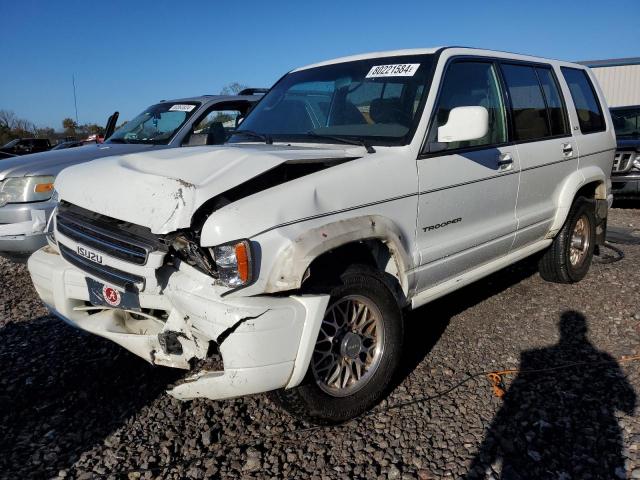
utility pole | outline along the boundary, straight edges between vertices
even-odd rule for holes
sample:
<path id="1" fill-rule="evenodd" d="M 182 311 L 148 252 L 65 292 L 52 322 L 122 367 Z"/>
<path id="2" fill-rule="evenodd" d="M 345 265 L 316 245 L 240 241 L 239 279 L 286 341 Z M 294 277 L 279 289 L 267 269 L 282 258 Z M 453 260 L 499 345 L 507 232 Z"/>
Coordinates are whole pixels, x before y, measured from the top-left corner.
<path id="1" fill-rule="evenodd" d="M 77 106 L 76 91 L 75 80 L 75 76 L 73 73 L 72 75 L 73 90 L 74 98 L 75 116 L 76 124 L 78 124 L 78 115 Z"/>

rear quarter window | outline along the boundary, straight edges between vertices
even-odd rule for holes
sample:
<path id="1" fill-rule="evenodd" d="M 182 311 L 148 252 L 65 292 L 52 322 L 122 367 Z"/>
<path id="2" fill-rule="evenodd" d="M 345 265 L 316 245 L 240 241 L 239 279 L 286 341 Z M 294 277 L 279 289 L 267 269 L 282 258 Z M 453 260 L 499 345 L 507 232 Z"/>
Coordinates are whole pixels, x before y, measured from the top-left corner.
<path id="1" fill-rule="evenodd" d="M 562 73 L 568 85 L 576 110 L 582 134 L 586 134 L 604 131 L 606 127 L 602 108 L 596 96 L 594 87 L 585 70 L 567 67 L 561 67 Z"/>
<path id="2" fill-rule="evenodd" d="M 552 135 L 565 135 L 569 133 L 569 129 L 565 106 L 561 96 L 555 76 L 550 68 L 536 67 L 536 72 L 544 93 L 547 105 L 547 109 Z"/>

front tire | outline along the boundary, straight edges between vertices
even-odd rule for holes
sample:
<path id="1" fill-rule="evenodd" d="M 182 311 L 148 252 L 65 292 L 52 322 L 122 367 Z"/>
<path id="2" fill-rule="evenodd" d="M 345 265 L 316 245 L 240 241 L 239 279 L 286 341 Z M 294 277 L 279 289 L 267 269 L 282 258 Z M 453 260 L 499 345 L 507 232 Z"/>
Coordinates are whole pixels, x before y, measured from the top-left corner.
<path id="1" fill-rule="evenodd" d="M 393 295 L 376 272 L 358 269 L 349 271 L 342 276 L 342 284 L 331 290 L 331 299 L 325 315 L 306 376 L 300 386 L 274 392 L 273 397 L 289 413 L 312 423 L 324 425 L 340 423 L 360 415 L 379 402 L 390 386 L 400 361 L 403 336 L 402 314 Z"/>
<path id="2" fill-rule="evenodd" d="M 588 200 L 583 197 L 579 197 L 574 201 L 564 225 L 554 239 L 552 244 L 542 257 L 539 263 L 540 276 L 545 280 L 557 283 L 575 283 L 581 280 L 586 276 L 592 261 L 596 240 L 595 235 L 596 221 L 593 202 Z"/>

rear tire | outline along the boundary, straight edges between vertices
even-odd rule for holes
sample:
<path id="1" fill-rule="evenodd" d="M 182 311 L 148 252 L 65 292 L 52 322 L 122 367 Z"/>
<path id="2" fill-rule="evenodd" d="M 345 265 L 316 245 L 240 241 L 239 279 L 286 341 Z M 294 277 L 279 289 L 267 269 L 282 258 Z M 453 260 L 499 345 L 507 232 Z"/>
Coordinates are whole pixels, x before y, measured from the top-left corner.
<path id="1" fill-rule="evenodd" d="M 403 336 L 402 314 L 394 297 L 377 273 L 364 269 L 348 270 L 341 278 L 342 283 L 331 290 L 331 297 L 306 375 L 301 385 L 287 390 L 280 390 L 272 393 L 272 398 L 292 415 L 315 424 L 326 425 L 344 422 L 365 412 L 378 402 L 387 392 L 400 361 Z"/>
<path id="2" fill-rule="evenodd" d="M 574 201 L 564 225 L 554 239 L 552 244 L 544 253 L 539 262 L 539 271 L 542 278 L 548 281 L 558 283 L 574 283 L 580 281 L 586 276 L 592 261 L 595 245 L 596 220 L 593 202 L 583 197 L 579 197 Z"/>

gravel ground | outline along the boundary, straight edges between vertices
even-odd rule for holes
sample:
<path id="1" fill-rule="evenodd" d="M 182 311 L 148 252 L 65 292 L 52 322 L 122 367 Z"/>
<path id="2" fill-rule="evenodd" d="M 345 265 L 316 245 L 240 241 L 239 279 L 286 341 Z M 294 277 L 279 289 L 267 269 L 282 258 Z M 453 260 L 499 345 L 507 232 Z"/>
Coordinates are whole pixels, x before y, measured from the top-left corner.
<path id="1" fill-rule="evenodd" d="M 640 235 L 640 215 L 638 205 L 624 205 L 611 211 L 610 227 L 626 258 L 617 263 L 594 265 L 585 281 L 571 286 L 544 283 L 531 260 L 523 262 L 411 313 L 406 322 L 407 346 L 403 369 L 391 394 L 368 415 L 339 427 L 313 428 L 286 415 L 263 395 L 221 402 L 200 400 L 184 403 L 172 399 L 163 391 L 181 372 L 150 365 L 109 342 L 80 332 L 47 314 L 32 288 L 25 268 L 0 259 L 0 477 L 5 478 L 239 478 L 387 478 L 391 479 L 478 478 L 640 478 L 640 362 L 620 360 L 622 356 L 640 355 Z M 498 399 L 485 375 L 469 376 L 478 372 L 520 368 L 527 371 L 503 375 L 506 396 Z M 570 367 L 543 371 L 561 365 Z"/>

